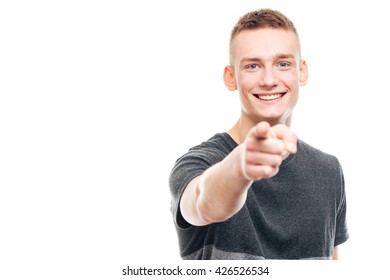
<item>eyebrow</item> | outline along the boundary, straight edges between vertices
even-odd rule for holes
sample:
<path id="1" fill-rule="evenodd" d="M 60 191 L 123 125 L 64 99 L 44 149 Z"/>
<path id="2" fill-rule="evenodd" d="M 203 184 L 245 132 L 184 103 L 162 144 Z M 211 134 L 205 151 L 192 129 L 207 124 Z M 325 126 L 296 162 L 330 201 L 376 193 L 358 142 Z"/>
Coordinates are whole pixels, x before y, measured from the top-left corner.
<path id="1" fill-rule="evenodd" d="M 240 60 L 240 64 L 250 62 L 260 62 L 264 60 L 258 57 L 245 57 Z M 273 59 L 295 59 L 295 56 L 291 54 L 277 54 L 273 56 Z"/>

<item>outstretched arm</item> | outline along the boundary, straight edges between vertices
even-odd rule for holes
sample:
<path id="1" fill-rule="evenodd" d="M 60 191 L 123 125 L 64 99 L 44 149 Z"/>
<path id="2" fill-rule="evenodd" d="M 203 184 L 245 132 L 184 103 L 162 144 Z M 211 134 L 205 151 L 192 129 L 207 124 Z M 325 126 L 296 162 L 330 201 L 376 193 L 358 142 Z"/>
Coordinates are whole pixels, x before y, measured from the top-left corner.
<path id="1" fill-rule="evenodd" d="M 271 127 L 267 122 L 261 122 L 250 130 L 244 142 L 235 148 L 225 159 L 209 168 L 201 175 L 193 179 L 187 186 L 182 196 L 180 203 L 180 209 L 182 214 L 186 221 L 194 225 L 199 226 L 206 225 L 212 223 L 225 221 L 238 212 L 245 203 L 247 192 L 253 181 L 261 179 L 269 178 L 277 174 L 279 167 L 283 160 L 290 153 L 295 153 L 297 140 L 295 134 L 287 127 L 283 125 L 278 125 Z"/>

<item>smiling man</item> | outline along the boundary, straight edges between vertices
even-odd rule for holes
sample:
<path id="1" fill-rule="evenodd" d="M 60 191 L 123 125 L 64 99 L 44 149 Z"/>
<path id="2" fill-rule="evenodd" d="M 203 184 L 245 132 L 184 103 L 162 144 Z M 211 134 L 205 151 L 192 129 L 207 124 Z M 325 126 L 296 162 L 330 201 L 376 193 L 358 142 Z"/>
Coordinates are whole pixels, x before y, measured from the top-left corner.
<path id="1" fill-rule="evenodd" d="M 301 56 L 299 36 L 292 22 L 278 11 L 264 9 L 245 14 L 233 28 L 230 41 L 230 64 L 224 68 L 224 82 L 228 89 L 240 93 L 241 116 L 229 131 L 217 134 L 208 140 L 193 148 L 177 160 L 170 176 L 170 186 L 172 197 L 172 211 L 178 235 L 181 257 L 188 259 L 337 259 L 337 246 L 348 239 L 346 220 L 346 202 L 343 173 L 337 158 L 312 147 L 298 138 L 290 128 L 293 110 L 298 100 L 299 88 L 307 83 L 308 68 Z"/>

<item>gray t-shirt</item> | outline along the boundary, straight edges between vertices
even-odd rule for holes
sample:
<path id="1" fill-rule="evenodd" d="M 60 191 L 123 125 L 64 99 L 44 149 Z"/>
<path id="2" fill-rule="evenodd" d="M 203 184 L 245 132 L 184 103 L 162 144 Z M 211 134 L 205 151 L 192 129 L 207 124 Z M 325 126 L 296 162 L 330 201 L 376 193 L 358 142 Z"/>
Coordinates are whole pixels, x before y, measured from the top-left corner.
<path id="1" fill-rule="evenodd" d="M 299 140 L 297 153 L 290 156 L 282 162 L 278 174 L 271 178 L 255 181 L 248 191 L 247 199 L 241 210 L 228 220 L 221 222 L 199 227 L 187 223 L 181 214 L 179 206 L 180 198 L 187 184 L 195 177 L 200 175 L 207 169 L 227 156 L 238 144 L 226 133 L 219 133 L 205 142 L 192 148 L 184 155 L 177 160 L 169 179 L 172 201 L 171 208 L 178 236 L 181 258 L 186 259 L 331 259 L 334 247 L 346 241 L 349 237 L 346 222 L 346 202 L 343 173 L 340 164 L 336 158 L 320 151 Z"/>

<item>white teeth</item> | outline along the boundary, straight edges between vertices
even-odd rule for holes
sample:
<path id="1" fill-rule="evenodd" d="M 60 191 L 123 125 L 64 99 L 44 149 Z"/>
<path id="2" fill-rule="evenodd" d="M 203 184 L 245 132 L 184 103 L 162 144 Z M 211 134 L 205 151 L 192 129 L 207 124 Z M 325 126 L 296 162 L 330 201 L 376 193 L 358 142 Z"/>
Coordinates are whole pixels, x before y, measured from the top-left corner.
<path id="1" fill-rule="evenodd" d="M 257 96 L 259 99 L 267 101 L 272 100 L 279 98 L 283 96 L 284 95 L 280 93 L 280 94 L 264 95 L 257 95 Z"/>

